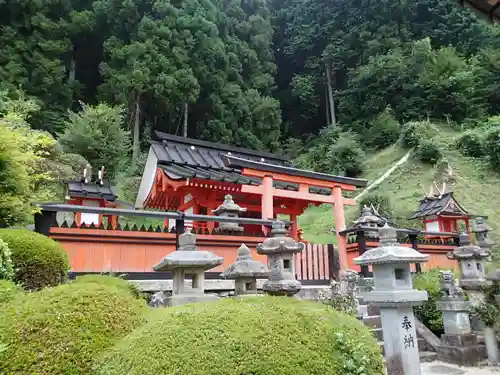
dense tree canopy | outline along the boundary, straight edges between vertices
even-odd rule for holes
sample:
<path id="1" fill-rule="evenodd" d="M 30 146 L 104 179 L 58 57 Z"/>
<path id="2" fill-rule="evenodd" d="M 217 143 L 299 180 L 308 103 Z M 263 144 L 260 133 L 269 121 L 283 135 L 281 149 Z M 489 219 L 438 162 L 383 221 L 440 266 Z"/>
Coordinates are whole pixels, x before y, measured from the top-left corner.
<path id="1" fill-rule="evenodd" d="M 24 1 L 0 2 L 0 83 L 7 92 L 23 90 L 40 109 L 30 115 L 29 123 L 35 128 L 61 135 L 61 143 L 68 150 L 76 150 L 92 162 L 109 166 L 110 177 L 132 170 L 138 172 L 152 129 L 262 150 L 282 151 L 297 158 L 298 165 L 324 171 L 353 175 L 362 172 L 358 162 L 372 149 L 380 149 L 396 141 L 403 122 L 433 120 L 472 125 L 486 116 L 496 115 L 500 102 L 497 80 L 500 40 L 499 29 L 477 20 L 471 12 L 459 8 L 450 0 L 389 1 L 261 0 L 78 0 Z M 98 138 L 111 123 L 114 135 L 130 133 L 130 154 L 128 140 Z M 121 145 L 122 152 L 104 152 L 107 141 Z M 113 108 L 124 108 L 110 119 Z M 81 101 L 88 107 L 81 114 Z M 92 139 L 102 139 L 101 146 Z M 92 117 L 92 110 L 101 115 Z"/>

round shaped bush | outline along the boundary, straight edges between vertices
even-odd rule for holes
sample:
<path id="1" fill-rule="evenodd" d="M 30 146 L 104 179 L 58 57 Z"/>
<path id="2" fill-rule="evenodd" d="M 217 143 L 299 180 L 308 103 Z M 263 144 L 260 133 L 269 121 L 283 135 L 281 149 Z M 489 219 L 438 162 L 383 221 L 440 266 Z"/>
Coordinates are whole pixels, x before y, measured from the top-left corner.
<path id="1" fill-rule="evenodd" d="M 38 290 L 46 286 L 54 286 L 63 282 L 67 276 L 68 268 L 68 261 L 67 254 L 59 243 L 43 235 L 23 229 L 0 229 L 0 238 L 7 243 L 10 250 L 14 271 L 13 281 L 20 284 L 25 288 L 29 290 Z"/>
<path id="2" fill-rule="evenodd" d="M 4 304 L 9 303 L 16 298 L 23 295 L 24 294 L 22 288 L 15 284 L 7 280 L 0 280 L 0 305 Z"/>
<path id="3" fill-rule="evenodd" d="M 422 139 L 425 139 L 425 136 L 428 130 L 428 122 L 410 122 L 403 125 L 400 138 L 401 143 L 404 148 L 410 148 L 417 147 L 420 143 Z"/>
<path id="4" fill-rule="evenodd" d="M 421 143 L 418 147 L 416 155 L 419 160 L 426 164 L 435 165 L 442 157 L 442 153 L 437 144 L 431 140 L 426 140 Z"/>
<path id="5" fill-rule="evenodd" d="M 102 284 L 119 288 L 130 293 L 137 298 L 141 298 L 140 292 L 135 285 L 131 283 L 124 280 L 120 277 L 105 275 L 86 275 L 77 277 L 74 283 L 83 284 Z"/>
<path id="6" fill-rule="evenodd" d="M 384 373 L 380 350 L 369 329 L 354 318 L 336 311 L 326 305 L 316 302 L 309 302 L 283 297 L 264 296 L 235 299 L 224 299 L 211 303 L 188 305 L 154 311 L 148 323 L 130 334 L 95 363 L 100 375 L 148 375 L 167 374 L 190 375 L 352 375 L 356 374 L 377 375 Z"/>
<path id="7" fill-rule="evenodd" d="M 7 350 L 0 355 L 0 373 L 13 374 L 92 375 L 91 364 L 105 350 L 142 323 L 142 318 L 146 307 L 144 303 L 130 294 L 125 288 L 95 283 L 69 283 L 52 288 L 46 288 L 41 291 L 29 294 L 18 303 L 9 305 L 1 312 L 0 331 L 0 342 L 6 344 Z"/>
<path id="8" fill-rule="evenodd" d="M 460 152 L 464 156 L 476 157 L 480 157 L 484 155 L 484 152 L 482 143 L 482 139 L 477 130 L 468 130 L 461 135 L 456 141 L 456 147 Z"/>

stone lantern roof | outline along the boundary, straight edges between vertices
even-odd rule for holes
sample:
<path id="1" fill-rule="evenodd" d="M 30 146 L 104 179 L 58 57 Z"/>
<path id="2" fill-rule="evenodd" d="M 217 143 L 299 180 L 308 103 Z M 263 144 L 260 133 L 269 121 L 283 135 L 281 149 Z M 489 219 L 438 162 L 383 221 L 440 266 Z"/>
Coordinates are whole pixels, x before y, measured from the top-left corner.
<path id="1" fill-rule="evenodd" d="M 229 195 L 229 194 L 225 196 L 225 200 L 224 201 L 217 209 L 211 211 L 217 216 L 223 213 L 230 212 L 231 212 L 239 214 L 247 211 L 247 208 L 243 208 L 236 204 L 235 203 L 231 195 Z"/>
<path id="2" fill-rule="evenodd" d="M 229 265 L 227 269 L 221 274 L 221 276 L 228 279 L 245 278 L 267 278 L 270 272 L 268 268 L 263 264 L 255 260 L 251 257 L 250 249 L 243 243 L 239 248 L 237 252 L 237 259 L 233 264 Z"/>
<path id="3" fill-rule="evenodd" d="M 500 269 L 496 269 L 496 270 L 489 274 L 486 278 L 486 279 L 498 282 L 500 282 Z"/>
<path id="4" fill-rule="evenodd" d="M 267 255 L 272 254 L 276 254 L 297 253 L 303 251 L 305 245 L 302 243 L 296 241 L 292 238 L 288 237 L 284 222 L 280 221 L 276 221 L 272 223 L 272 228 L 270 233 L 271 237 L 265 239 L 263 243 L 259 243 L 256 248 L 258 253 Z"/>
<path id="5" fill-rule="evenodd" d="M 365 205 L 362 210 L 360 217 L 354 221 L 353 220 L 353 225 L 359 227 L 367 226 L 371 224 L 375 224 L 377 225 L 384 222 L 384 220 L 374 214 L 373 209 Z"/>
<path id="6" fill-rule="evenodd" d="M 472 232 L 487 232 L 492 230 L 492 228 L 488 225 L 486 223 L 483 217 L 476 217 L 474 223 Z"/>
<path id="7" fill-rule="evenodd" d="M 472 245 L 470 239 L 469 235 L 466 233 L 461 233 L 459 236 L 459 241 L 461 246 L 457 247 L 454 251 L 447 254 L 448 259 L 462 260 L 471 259 L 479 259 L 488 257 L 490 255 L 490 251 L 482 248 L 476 245 Z"/>
<path id="8" fill-rule="evenodd" d="M 425 262 L 428 260 L 428 256 L 420 253 L 412 248 L 401 246 L 397 243 L 397 232 L 395 228 L 389 227 L 386 223 L 385 226 L 379 229 L 379 236 L 380 240 L 378 248 L 374 248 L 367 251 L 360 256 L 354 259 L 354 262 L 359 265 L 367 265 L 393 263 L 416 263 Z"/>
<path id="9" fill-rule="evenodd" d="M 190 230 L 179 236 L 179 248 L 166 256 L 157 264 L 153 266 L 153 270 L 161 272 L 166 271 L 171 271 L 178 268 L 199 269 L 207 270 L 219 265 L 223 262 L 223 258 L 211 253 L 213 252 L 197 250 L 195 235 Z"/>

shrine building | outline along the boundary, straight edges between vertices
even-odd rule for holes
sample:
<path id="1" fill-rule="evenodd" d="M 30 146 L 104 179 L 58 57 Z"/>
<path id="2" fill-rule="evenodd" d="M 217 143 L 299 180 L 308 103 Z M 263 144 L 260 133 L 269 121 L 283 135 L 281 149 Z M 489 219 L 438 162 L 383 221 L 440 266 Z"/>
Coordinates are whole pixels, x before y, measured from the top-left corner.
<path id="1" fill-rule="evenodd" d="M 290 234 L 294 239 L 299 240 L 299 231 L 297 227 L 297 218 L 310 205 L 332 204 L 333 208 L 334 225 L 336 230 L 339 259 L 341 269 L 346 269 L 347 263 L 345 237 L 339 236 L 339 232 L 345 229 L 344 205 L 356 205 L 355 200 L 344 197 L 343 192 L 350 192 L 368 185 L 366 180 L 332 175 L 294 168 L 286 158 L 278 155 L 192 139 L 156 132 L 158 140 L 151 143 L 137 198 L 135 205 L 136 209 L 151 209 L 169 211 L 179 211 L 189 214 L 211 215 L 224 201 L 225 195 L 230 194 L 236 204 L 247 210 L 239 216 L 252 218 L 275 219 L 279 215 L 291 222 Z M 211 233 L 218 223 L 197 221 L 193 223 L 186 222 L 186 227 L 191 226 L 196 233 Z M 243 233 L 267 232 L 268 228 L 245 223 Z M 164 226 L 173 227 L 173 222 L 166 222 Z"/>

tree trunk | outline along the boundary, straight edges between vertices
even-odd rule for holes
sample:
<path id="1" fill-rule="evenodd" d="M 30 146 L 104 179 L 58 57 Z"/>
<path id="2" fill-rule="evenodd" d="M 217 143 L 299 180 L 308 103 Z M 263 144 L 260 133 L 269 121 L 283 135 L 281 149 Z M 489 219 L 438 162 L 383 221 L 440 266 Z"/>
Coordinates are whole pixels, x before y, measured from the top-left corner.
<path id="1" fill-rule="evenodd" d="M 139 158 L 140 150 L 140 98 L 141 94 L 139 92 L 136 96 L 135 100 L 134 115 L 133 138 L 132 162 L 132 169 L 136 166 Z"/>
<path id="2" fill-rule="evenodd" d="M 332 84 L 331 69 L 330 65 L 327 63 L 325 63 L 326 74 L 327 78 L 327 85 L 329 101 L 330 113 L 331 122 L 333 126 L 336 126 L 335 105 L 333 94 Z"/>
<path id="3" fill-rule="evenodd" d="M 187 137 L 188 127 L 188 103 L 186 102 L 185 101 L 184 105 L 183 128 L 183 137 Z"/>
<path id="4" fill-rule="evenodd" d="M 329 106 L 328 91 L 326 85 L 325 87 L 325 101 L 326 119 L 326 125 L 329 126 L 330 124 L 330 115 Z"/>

